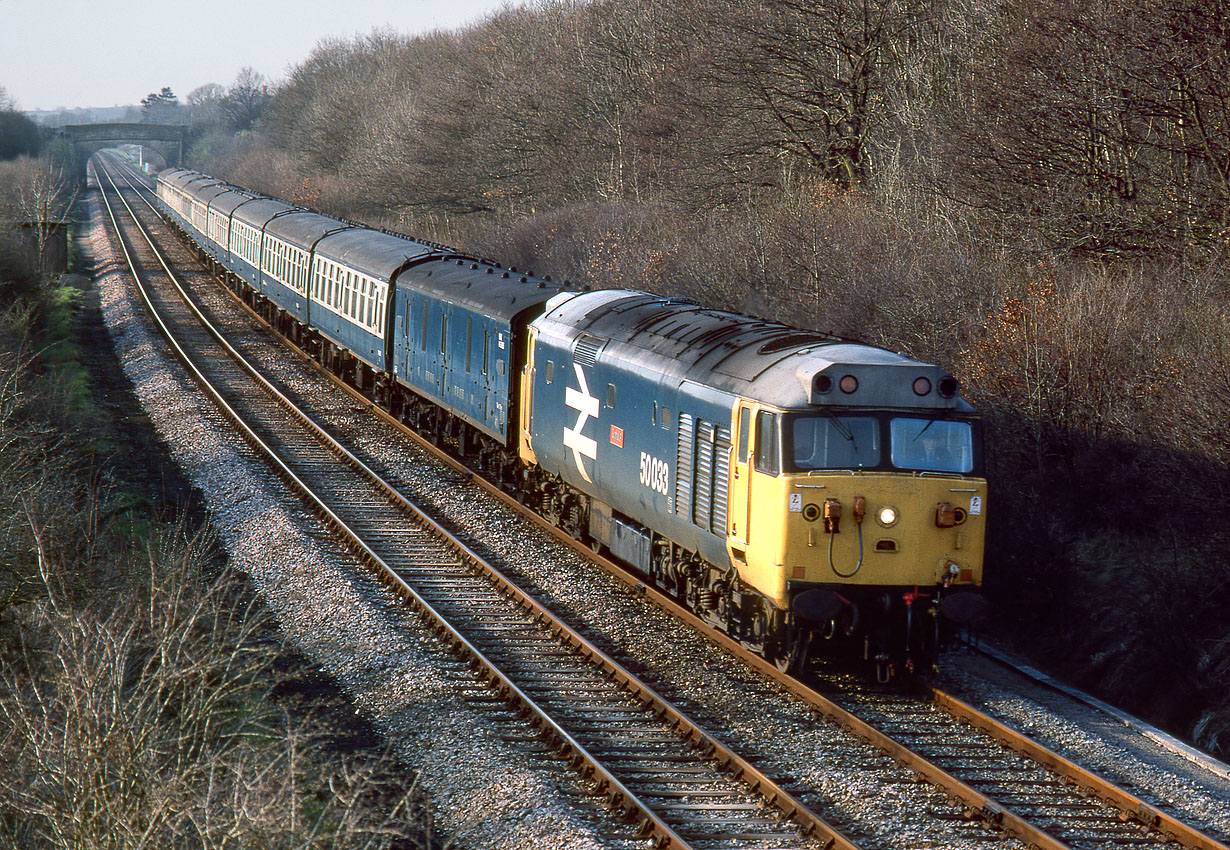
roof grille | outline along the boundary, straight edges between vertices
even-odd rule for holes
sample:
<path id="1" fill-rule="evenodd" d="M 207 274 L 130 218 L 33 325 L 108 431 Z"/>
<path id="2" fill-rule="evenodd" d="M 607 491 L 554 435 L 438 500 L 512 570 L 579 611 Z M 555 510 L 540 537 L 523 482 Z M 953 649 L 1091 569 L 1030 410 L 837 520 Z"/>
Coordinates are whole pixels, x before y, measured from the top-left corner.
<path id="1" fill-rule="evenodd" d="M 576 342 L 573 354 L 574 362 L 586 366 L 591 366 L 595 364 L 597 355 L 605 345 L 607 340 L 588 334 L 582 334 Z"/>

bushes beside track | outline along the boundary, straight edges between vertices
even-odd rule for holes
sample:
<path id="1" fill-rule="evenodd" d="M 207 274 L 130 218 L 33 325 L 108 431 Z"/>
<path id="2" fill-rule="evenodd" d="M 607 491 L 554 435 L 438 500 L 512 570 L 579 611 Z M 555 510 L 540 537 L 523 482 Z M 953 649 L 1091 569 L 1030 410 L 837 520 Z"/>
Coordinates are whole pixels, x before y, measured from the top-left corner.
<path id="1" fill-rule="evenodd" d="M 395 763 L 376 746 L 338 753 L 332 735 L 356 737 L 353 714 L 318 698 L 302 702 L 287 695 L 322 689 L 310 670 L 280 643 L 275 624 L 243 580 L 225 567 L 217 548 L 191 515 L 145 496 L 161 484 L 159 470 L 135 470 L 151 480 L 128 481 L 122 477 L 148 461 L 125 457 L 134 447 L 94 394 L 101 375 L 91 374 L 74 337 L 81 290 L 10 277 L 0 281 L 6 302 L 0 314 L 0 730 L 0 846 L 27 848 L 90 847 L 94 848 L 222 846 L 320 848 L 426 847 L 431 844 L 422 802 Z M 111 401 L 122 393 L 112 374 Z"/>

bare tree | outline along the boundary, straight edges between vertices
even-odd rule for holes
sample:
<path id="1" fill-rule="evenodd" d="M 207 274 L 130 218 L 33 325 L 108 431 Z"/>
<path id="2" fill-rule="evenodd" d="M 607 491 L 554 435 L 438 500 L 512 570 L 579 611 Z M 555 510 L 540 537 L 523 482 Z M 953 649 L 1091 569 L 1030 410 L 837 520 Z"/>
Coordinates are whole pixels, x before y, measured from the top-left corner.
<path id="1" fill-rule="evenodd" d="M 1224 244 L 1230 222 L 1230 6 L 1223 0 L 1209 4 L 1175 0 L 1135 0 L 1126 4 L 1083 0 L 1053 0 L 1045 7 L 1006 6 L 998 35 L 985 54 L 976 80 L 978 109 L 968 115 L 962 133 L 954 135 L 959 189 L 1011 226 L 1030 232 L 1049 247 L 1104 253 L 1206 250 Z"/>
<path id="2" fill-rule="evenodd" d="M 232 129 L 237 132 L 245 132 L 254 129 L 270 99 L 270 95 L 265 78 L 250 67 L 243 67 L 228 90 L 221 106 L 230 120 Z"/>
<path id="3" fill-rule="evenodd" d="M 710 30 L 720 24 L 729 35 L 716 43 L 721 52 L 712 66 L 715 104 L 729 114 L 733 132 L 728 135 L 728 157 L 737 171 L 746 160 L 780 160 L 780 169 L 796 165 L 824 175 L 844 186 L 864 183 L 877 167 L 876 147 L 894 105 L 887 100 L 895 80 L 903 75 L 934 22 L 934 4 L 920 0 L 767 0 L 756 4 L 713 3 L 708 8 Z"/>

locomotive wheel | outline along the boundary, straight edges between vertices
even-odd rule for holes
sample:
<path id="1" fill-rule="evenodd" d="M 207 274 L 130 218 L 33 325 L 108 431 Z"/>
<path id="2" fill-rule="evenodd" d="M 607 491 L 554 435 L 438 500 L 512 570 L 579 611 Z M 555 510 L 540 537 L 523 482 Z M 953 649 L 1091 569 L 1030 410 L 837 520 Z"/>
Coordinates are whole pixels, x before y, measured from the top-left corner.
<path id="1" fill-rule="evenodd" d="M 795 652 L 800 642 L 799 630 L 791 624 L 786 624 L 781 629 L 781 636 L 779 640 L 772 641 L 766 648 L 766 656 L 781 673 L 790 673 L 794 659 Z"/>
<path id="2" fill-rule="evenodd" d="M 788 643 L 787 645 L 780 647 L 778 652 L 774 654 L 771 660 L 774 665 L 779 672 L 786 673 L 790 673 L 793 658 L 793 654 Z"/>

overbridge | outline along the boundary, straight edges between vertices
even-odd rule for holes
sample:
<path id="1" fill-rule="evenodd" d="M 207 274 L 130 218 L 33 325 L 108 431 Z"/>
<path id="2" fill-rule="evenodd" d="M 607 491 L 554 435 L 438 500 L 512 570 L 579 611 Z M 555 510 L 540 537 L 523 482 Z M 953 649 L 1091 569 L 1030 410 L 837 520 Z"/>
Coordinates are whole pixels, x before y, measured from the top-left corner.
<path id="1" fill-rule="evenodd" d="M 119 144 L 139 144 L 152 150 L 168 166 L 181 165 L 186 127 L 178 125 L 139 123 L 94 124 L 68 125 L 63 129 L 64 137 L 68 140 L 73 172 L 78 180 L 84 179 L 85 165 L 91 155 L 102 148 L 115 146 Z"/>

